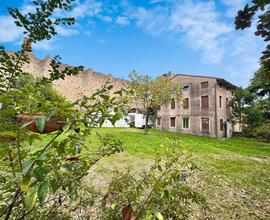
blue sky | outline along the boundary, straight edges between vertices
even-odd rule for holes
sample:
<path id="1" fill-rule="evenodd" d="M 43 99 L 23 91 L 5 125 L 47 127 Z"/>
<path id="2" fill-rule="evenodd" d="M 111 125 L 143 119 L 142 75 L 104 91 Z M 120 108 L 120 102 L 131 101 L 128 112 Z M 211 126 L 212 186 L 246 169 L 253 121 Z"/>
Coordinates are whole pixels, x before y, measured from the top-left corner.
<path id="1" fill-rule="evenodd" d="M 248 1 L 244 0 L 152 0 L 119 0 L 76 0 L 73 10 L 69 12 L 69 16 L 75 17 L 77 21 L 75 26 L 58 28 L 59 35 L 50 41 L 41 42 L 33 46 L 34 52 L 39 58 L 43 58 L 47 55 L 53 56 L 60 55 L 65 63 L 73 65 L 83 65 L 98 72 L 110 73 L 114 76 L 126 79 L 129 73 L 134 70 L 154 77 L 169 72 L 222 77 L 238 85 L 246 86 L 251 76 L 258 67 L 258 60 L 265 45 L 261 39 L 254 36 L 254 27 L 244 31 L 234 31 L 234 17 L 239 9 L 243 7 Z M 22 30 L 14 25 L 12 19 L 7 13 L 6 6 L 20 8 L 24 13 L 33 10 L 29 0 L 0 0 L 0 44 L 11 50 L 19 49 L 22 38 Z"/>

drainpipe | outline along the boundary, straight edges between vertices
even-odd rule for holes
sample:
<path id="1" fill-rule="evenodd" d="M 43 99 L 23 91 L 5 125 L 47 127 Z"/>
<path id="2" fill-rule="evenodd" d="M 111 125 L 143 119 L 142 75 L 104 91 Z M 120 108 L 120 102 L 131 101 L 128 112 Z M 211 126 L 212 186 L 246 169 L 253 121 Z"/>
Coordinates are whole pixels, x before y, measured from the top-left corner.
<path id="1" fill-rule="evenodd" d="M 215 87 L 215 130 L 216 138 L 218 138 L 218 125 L 217 122 L 218 124 L 218 119 L 217 104 L 217 88 L 218 84 L 216 82 Z"/>

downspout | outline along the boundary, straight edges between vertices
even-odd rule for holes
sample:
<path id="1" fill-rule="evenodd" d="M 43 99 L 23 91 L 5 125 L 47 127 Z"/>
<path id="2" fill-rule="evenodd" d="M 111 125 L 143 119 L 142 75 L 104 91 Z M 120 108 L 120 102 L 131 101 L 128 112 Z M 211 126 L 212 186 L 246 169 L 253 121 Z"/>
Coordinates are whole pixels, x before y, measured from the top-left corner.
<path id="1" fill-rule="evenodd" d="M 217 104 L 217 88 L 218 84 L 216 82 L 215 87 L 215 130 L 216 138 L 218 138 L 218 127 L 217 122 L 218 124 L 218 119 Z"/>

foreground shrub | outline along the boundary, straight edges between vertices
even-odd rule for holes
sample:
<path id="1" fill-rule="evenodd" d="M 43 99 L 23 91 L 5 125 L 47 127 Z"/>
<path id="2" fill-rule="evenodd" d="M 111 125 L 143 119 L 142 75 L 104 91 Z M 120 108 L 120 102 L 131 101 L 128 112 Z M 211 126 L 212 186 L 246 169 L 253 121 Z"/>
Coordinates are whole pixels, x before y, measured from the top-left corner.
<path id="1" fill-rule="evenodd" d="M 187 181 L 192 175 L 196 167 L 194 164 L 186 154 L 182 152 L 170 152 L 167 156 L 167 158 L 159 159 L 149 168 L 139 173 L 137 177 L 133 175 L 128 171 L 124 172 L 115 171 L 113 174 L 113 178 L 109 185 L 108 190 L 102 200 L 101 206 L 98 210 L 98 219 L 125 219 L 129 220 L 142 219 L 190 219 L 195 208 L 202 210 L 207 209 L 206 199 L 190 186 Z M 179 147 L 179 143 L 174 142 L 173 145 Z"/>

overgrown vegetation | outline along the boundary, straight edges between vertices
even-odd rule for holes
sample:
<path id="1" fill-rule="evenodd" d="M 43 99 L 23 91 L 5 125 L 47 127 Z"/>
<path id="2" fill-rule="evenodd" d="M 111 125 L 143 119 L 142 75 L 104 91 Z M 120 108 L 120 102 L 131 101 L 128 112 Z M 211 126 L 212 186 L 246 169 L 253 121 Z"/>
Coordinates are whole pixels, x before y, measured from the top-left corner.
<path id="1" fill-rule="evenodd" d="M 250 82 L 250 85 L 245 89 L 240 89 L 236 91 L 236 96 L 231 105 L 237 115 L 236 117 L 239 122 L 243 121 L 244 131 L 246 134 L 255 136 L 262 140 L 267 140 L 270 134 L 269 130 L 261 131 L 265 128 L 269 127 L 270 121 L 270 51 L 270 45 L 268 44 L 266 48 L 262 53 L 260 61 L 260 68 L 254 75 Z M 255 35 L 262 37 L 268 43 L 270 39 L 270 29 L 269 22 L 270 16 L 269 5 L 269 1 L 265 0 L 259 1 L 253 0 L 250 4 L 246 4 L 243 10 L 239 10 L 238 14 L 235 19 L 235 27 L 237 30 L 241 29 L 250 28 L 255 19 L 257 22 Z"/>
<path id="2" fill-rule="evenodd" d="M 29 62 L 28 55 L 31 50 L 30 43 L 52 38 L 56 35 L 55 26 L 60 25 L 73 25 L 75 21 L 71 18 L 55 18 L 54 10 L 66 11 L 71 10 L 73 0 L 50 0 L 46 1 L 32 1 L 36 8 L 34 12 L 23 14 L 17 9 L 9 9 L 9 13 L 15 20 L 16 25 L 24 28 L 24 33 L 29 39 L 18 52 L 7 53 L 4 47 L 0 47 L 0 140 L 0 168 L 0 218 L 6 219 L 72 219 L 76 216 L 84 219 L 89 218 L 93 219 L 98 214 L 106 219 L 133 219 L 129 214 L 133 208 L 138 218 L 145 217 L 154 218 L 153 213 L 159 219 L 168 216 L 186 218 L 191 210 L 190 204 L 204 204 L 203 198 L 186 184 L 183 185 L 187 173 L 193 166 L 189 167 L 190 160 L 183 159 L 179 165 L 179 156 L 170 157 L 165 164 L 157 164 L 157 170 L 162 172 L 161 176 L 154 172 L 156 168 L 152 167 L 148 174 L 148 178 L 141 182 L 135 178 L 121 190 L 118 192 L 117 196 L 127 198 L 127 200 L 115 199 L 116 212 L 112 212 L 110 205 L 107 213 L 104 209 L 98 209 L 97 205 L 101 198 L 101 194 L 91 187 L 84 187 L 83 179 L 92 167 L 105 157 L 123 151 L 122 141 L 111 135 L 99 136 L 99 144 L 91 154 L 80 154 L 92 150 L 87 140 L 94 127 L 101 126 L 106 119 L 110 120 L 113 124 L 122 116 L 121 109 L 127 103 L 125 90 L 111 92 L 112 86 L 108 84 L 88 97 L 84 97 L 72 103 L 68 102 L 52 89 L 52 81 L 59 79 L 64 79 L 68 75 L 78 74 L 83 67 L 61 67 L 60 57 L 56 56 L 51 62 L 50 76 L 36 79 L 24 72 L 23 65 Z M 152 192 L 140 208 L 131 205 L 138 203 L 141 196 L 148 191 Z M 110 186 L 111 187 L 122 178 L 115 177 Z M 95 209 L 95 213 L 89 214 L 88 211 L 91 207 Z M 175 204 L 180 202 L 179 207 L 171 206 L 170 202 Z M 165 194 L 167 194 L 158 201 L 156 197 Z M 139 186 L 138 190 L 132 187 Z M 113 108 L 114 114 L 110 113 Z"/>

